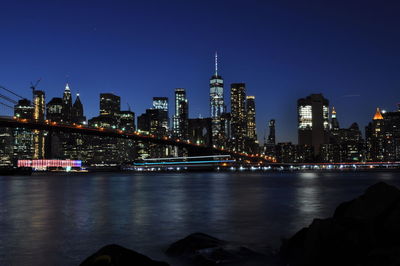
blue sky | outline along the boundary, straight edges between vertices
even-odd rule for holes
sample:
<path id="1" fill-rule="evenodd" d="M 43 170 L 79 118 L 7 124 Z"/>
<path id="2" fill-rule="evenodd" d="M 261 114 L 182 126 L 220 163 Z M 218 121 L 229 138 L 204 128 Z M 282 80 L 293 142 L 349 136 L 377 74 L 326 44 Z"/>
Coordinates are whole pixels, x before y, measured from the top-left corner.
<path id="1" fill-rule="evenodd" d="M 225 98 L 228 103 L 230 83 L 246 82 L 247 94 L 256 96 L 257 122 L 259 137 L 263 139 L 266 123 L 273 118 L 277 120 L 277 140 L 297 142 L 297 123 L 296 100 L 312 93 L 322 93 L 336 109 L 341 126 L 346 127 L 357 121 L 362 129 L 371 119 L 377 107 L 393 111 L 400 100 L 400 4 L 394 1 L 171 1 L 2 1 L 0 24 L 0 84 L 28 97 L 30 82 L 42 78 L 39 88 L 45 90 L 47 99 L 61 96 L 67 80 L 73 93 L 80 92 L 87 118 L 98 114 L 99 92 L 112 92 L 121 96 L 122 108 L 127 109 L 128 102 L 138 116 L 151 106 L 153 96 L 166 96 L 170 98 L 170 114 L 172 114 L 174 88 L 182 87 L 187 89 L 191 117 L 209 116 L 209 79 L 213 72 L 214 51 L 219 51 L 219 72 L 225 80 Z M 0 106 L 0 115 L 12 113 Z"/>

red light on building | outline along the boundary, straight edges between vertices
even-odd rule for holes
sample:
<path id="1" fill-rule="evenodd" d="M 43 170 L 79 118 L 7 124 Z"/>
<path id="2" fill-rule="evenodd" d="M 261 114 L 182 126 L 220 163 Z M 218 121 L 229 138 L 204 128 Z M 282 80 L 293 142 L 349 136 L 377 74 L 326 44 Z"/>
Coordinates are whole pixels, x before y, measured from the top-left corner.
<path id="1" fill-rule="evenodd" d="M 81 160 L 50 160 L 44 159 L 42 160 L 18 160 L 18 167 L 29 167 L 33 168 L 42 169 L 52 167 L 60 167 L 64 168 L 71 167 L 78 167 L 80 168 L 82 164 Z"/>

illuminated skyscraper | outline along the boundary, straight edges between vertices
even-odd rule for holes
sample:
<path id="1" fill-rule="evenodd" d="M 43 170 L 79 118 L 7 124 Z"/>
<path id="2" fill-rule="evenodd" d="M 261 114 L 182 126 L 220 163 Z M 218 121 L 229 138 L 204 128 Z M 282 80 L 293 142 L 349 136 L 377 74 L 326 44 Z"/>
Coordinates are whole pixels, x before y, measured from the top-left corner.
<path id="1" fill-rule="evenodd" d="M 223 135 L 221 121 L 221 115 L 225 112 L 224 97 L 223 79 L 218 73 L 218 69 L 217 52 L 215 55 L 215 72 L 210 79 L 210 115 L 212 119 L 212 136 L 214 145 L 220 146 Z"/>
<path id="2" fill-rule="evenodd" d="M 231 85 L 231 124 L 232 146 L 233 150 L 240 152 L 244 151 L 244 139 L 246 135 L 246 130 L 247 126 L 246 119 L 246 110 L 245 83 L 235 83 Z"/>
<path id="3" fill-rule="evenodd" d="M 322 94 L 311 94 L 310 96 L 298 100 L 298 139 L 299 145 L 309 145 L 313 146 L 315 155 L 318 155 L 320 150 L 320 145 L 328 143 L 329 134 L 329 101 L 324 98 Z"/>
<path id="4" fill-rule="evenodd" d="M 35 90 L 34 93 L 34 101 L 33 99 L 34 105 L 34 114 L 33 119 L 38 122 L 43 122 L 45 117 L 45 95 L 44 91 L 39 90 Z"/>
<path id="5" fill-rule="evenodd" d="M 253 96 L 247 96 L 246 99 L 247 122 L 247 138 L 252 139 L 250 140 L 255 140 L 257 139 L 256 130 L 256 116 L 255 101 L 255 97 Z"/>
<path id="6" fill-rule="evenodd" d="M 38 122 L 43 122 L 45 117 L 45 95 L 44 91 L 39 90 L 35 90 L 34 93 L 34 112 L 33 119 Z M 41 159 L 45 158 L 45 139 L 44 132 L 40 130 L 34 130 L 33 133 L 33 141 L 34 151 L 33 158 L 36 159 Z"/>
<path id="7" fill-rule="evenodd" d="M 153 109 L 155 109 L 159 110 L 158 113 L 159 118 L 161 123 L 161 126 L 165 129 L 165 133 L 169 131 L 169 110 L 168 106 L 169 106 L 167 97 L 153 97 Z"/>
<path id="8" fill-rule="evenodd" d="M 72 102 L 72 98 L 71 91 L 69 87 L 69 84 L 67 83 L 63 94 L 62 103 L 62 113 L 63 121 L 66 122 L 71 122 L 71 118 Z"/>
<path id="9" fill-rule="evenodd" d="M 175 88 L 175 114 L 173 120 L 173 130 L 175 137 L 180 138 L 187 139 L 188 137 L 188 101 L 186 97 L 186 93 L 185 89 L 181 88 L 177 88 L 176 90 Z"/>
<path id="10" fill-rule="evenodd" d="M 15 128 L 13 134 L 14 136 L 13 141 L 14 141 L 13 148 L 14 158 L 23 159 L 32 159 L 33 153 L 33 134 L 32 130 L 20 127 L 22 128 Z M 14 116 L 23 119 L 32 119 L 34 112 L 34 107 L 32 106 L 30 101 L 26 99 L 18 100 L 18 104 L 14 106 Z"/>

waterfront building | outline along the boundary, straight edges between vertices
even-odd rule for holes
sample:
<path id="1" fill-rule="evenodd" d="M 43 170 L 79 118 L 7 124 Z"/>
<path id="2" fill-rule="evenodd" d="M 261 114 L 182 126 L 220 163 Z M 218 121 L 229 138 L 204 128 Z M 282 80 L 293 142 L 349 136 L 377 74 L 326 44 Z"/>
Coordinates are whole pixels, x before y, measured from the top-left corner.
<path id="1" fill-rule="evenodd" d="M 32 130 L 20 127 L 13 129 L 13 152 L 14 158 L 25 159 L 33 159 L 33 134 Z M 33 119 L 34 109 L 30 101 L 26 99 L 23 99 L 18 101 L 18 103 L 14 107 L 14 116 L 19 119 L 26 119 L 30 120 Z"/>
<path id="2" fill-rule="evenodd" d="M 366 136 L 366 156 L 367 161 L 396 161 L 400 160 L 400 111 L 390 112 L 384 112 L 377 108 L 376 112 L 373 118 L 372 122 L 370 122 L 366 128 L 365 132 Z"/>
<path id="3" fill-rule="evenodd" d="M 147 109 L 145 113 L 138 117 L 138 131 L 143 134 L 149 134 L 155 137 L 161 138 L 168 135 L 168 131 L 165 127 L 165 121 L 166 111 L 162 109 Z M 170 152 L 169 147 L 162 145 L 153 144 L 147 143 L 139 143 L 138 149 L 139 157 L 144 158 L 147 156 L 158 158 L 157 157 L 169 156 Z"/>
<path id="4" fill-rule="evenodd" d="M 276 145 L 276 158 L 277 162 L 282 163 L 292 163 L 296 161 L 296 145 L 295 145 L 290 142 L 281 142 Z"/>
<path id="5" fill-rule="evenodd" d="M 66 143 L 70 138 L 70 134 L 59 132 L 49 132 L 45 140 L 45 148 L 46 158 L 64 158 L 64 152 L 66 147 Z M 46 119 L 50 121 L 59 123 L 68 121 L 66 119 L 66 115 L 64 111 L 65 103 L 64 98 L 66 98 L 66 94 L 64 91 L 64 97 L 62 98 L 57 97 L 53 98 L 47 103 L 46 108 Z M 70 114 L 68 111 L 68 115 L 70 119 Z M 68 91 L 69 93 L 69 87 Z"/>
<path id="6" fill-rule="evenodd" d="M 246 115 L 246 89 L 244 83 L 232 83 L 231 86 L 231 123 L 232 145 L 232 150 L 238 152 L 243 152 L 245 149 L 245 140 L 247 124 L 246 121 L 247 116 Z"/>
<path id="7" fill-rule="evenodd" d="M 119 164 L 126 159 L 121 152 L 119 145 L 122 140 L 117 138 L 108 137 L 102 136 L 103 137 L 93 136 L 86 136 L 85 141 L 87 152 L 86 151 L 87 156 L 85 160 L 88 164 L 93 165 L 103 164 L 112 165 Z M 109 129 L 117 129 L 118 125 L 118 120 L 116 116 L 110 115 L 101 115 L 88 120 L 89 127 Z"/>
<path id="8" fill-rule="evenodd" d="M 329 140 L 329 101 L 324 98 L 322 94 L 312 94 L 305 98 L 299 99 L 297 103 L 298 117 L 298 143 L 301 145 L 313 145 L 315 155 L 318 156 L 319 154 L 321 144 L 327 144 Z"/>
<path id="9" fill-rule="evenodd" d="M 210 115 L 212 119 L 212 132 L 213 144 L 218 147 L 222 146 L 224 141 L 225 136 L 224 134 L 222 122 L 222 116 L 225 111 L 224 96 L 224 82 L 222 77 L 218 73 L 218 60 L 217 53 L 215 53 L 215 73 L 211 76 L 209 84 L 210 86 Z"/>
<path id="10" fill-rule="evenodd" d="M 340 128 L 335 108 L 332 108 L 331 119 L 331 127 L 329 137 L 329 143 L 321 144 L 320 149 L 320 157 L 321 161 L 326 163 L 330 162 L 334 163 L 347 162 L 359 162 L 364 160 L 364 140 L 362 139 L 362 135 L 357 123 L 353 123 L 349 128 Z"/>
<path id="11" fill-rule="evenodd" d="M 386 156 L 385 155 L 386 142 L 385 135 L 385 122 L 383 117 L 379 108 L 377 108 L 374 116 L 372 121 L 366 127 L 365 132 L 367 144 L 367 161 L 384 161 Z"/>
<path id="12" fill-rule="evenodd" d="M 11 167 L 13 164 L 13 130 L 10 128 L 5 127 L 1 127 L 0 130 L 0 168 L 5 167 Z"/>
<path id="13" fill-rule="evenodd" d="M 173 118 L 173 132 L 175 137 L 181 139 L 187 139 L 188 137 L 188 101 L 186 97 L 186 93 L 185 89 L 181 88 L 177 88 L 176 90 L 175 88 L 175 114 Z"/>

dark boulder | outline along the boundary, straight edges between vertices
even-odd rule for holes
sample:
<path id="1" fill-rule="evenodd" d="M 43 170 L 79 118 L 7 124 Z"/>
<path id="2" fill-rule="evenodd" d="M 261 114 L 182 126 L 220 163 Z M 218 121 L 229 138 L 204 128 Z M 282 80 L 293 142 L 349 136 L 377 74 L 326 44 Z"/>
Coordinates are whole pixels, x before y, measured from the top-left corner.
<path id="1" fill-rule="evenodd" d="M 166 252 L 170 256 L 177 257 L 185 260 L 187 264 L 194 265 L 200 265 L 204 266 L 213 265 L 271 265 L 265 263 L 276 262 L 276 256 L 271 252 L 267 254 L 259 253 L 245 247 L 201 233 L 194 233 L 170 245 Z"/>
<path id="2" fill-rule="evenodd" d="M 190 255 L 193 254 L 199 250 L 218 247 L 226 244 L 226 241 L 221 240 L 203 233 L 194 233 L 189 235 L 183 239 L 179 240 L 174 243 L 170 245 L 166 252 L 170 256 Z"/>
<path id="3" fill-rule="evenodd" d="M 167 266 L 170 265 L 164 262 L 155 261 L 146 256 L 129 249 L 123 247 L 118 245 L 112 244 L 114 245 L 108 245 L 102 248 L 92 255 L 83 261 L 79 266 Z"/>
<path id="4" fill-rule="evenodd" d="M 292 237 L 284 242 L 280 250 L 280 254 L 285 264 L 296 266 L 309 265 L 369 265 L 383 254 L 391 254 L 385 258 L 387 262 L 379 265 L 397 265 L 392 263 L 400 258 L 400 253 L 396 256 L 394 251 L 400 244 L 400 191 L 395 187 L 382 182 L 369 187 L 363 195 L 351 201 L 340 204 L 337 208 L 332 218 L 324 219 L 315 219 L 310 226 L 301 230 Z"/>

